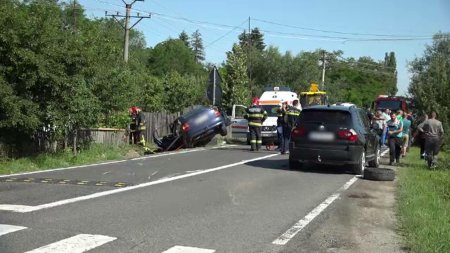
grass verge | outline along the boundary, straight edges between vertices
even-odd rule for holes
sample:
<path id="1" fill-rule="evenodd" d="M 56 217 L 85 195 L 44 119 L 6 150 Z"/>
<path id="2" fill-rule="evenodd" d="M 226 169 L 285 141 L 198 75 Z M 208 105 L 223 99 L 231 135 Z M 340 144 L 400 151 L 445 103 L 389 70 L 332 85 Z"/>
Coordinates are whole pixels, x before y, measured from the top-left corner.
<path id="1" fill-rule="evenodd" d="M 142 151 L 140 147 L 127 145 L 117 146 L 112 146 L 93 144 L 89 149 L 83 150 L 76 156 L 70 151 L 53 154 L 40 154 L 35 156 L 2 162 L 0 164 L 0 175 L 9 174 L 56 168 L 65 167 L 88 164 L 111 160 L 117 160 L 129 158 L 130 153 L 136 156 L 139 154 L 142 155 Z"/>
<path id="2" fill-rule="evenodd" d="M 398 212 L 401 232 L 406 240 L 405 244 L 414 252 L 426 253 L 430 252 L 450 252 L 450 153 L 440 152 L 439 157 L 438 169 L 433 170 L 429 170 L 426 165 L 424 160 L 419 159 L 419 150 L 416 148 L 412 148 L 407 157 L 403 159 L 401 168 L 399 168 L 398 179 L 399 184 L 398 205 Z"/>

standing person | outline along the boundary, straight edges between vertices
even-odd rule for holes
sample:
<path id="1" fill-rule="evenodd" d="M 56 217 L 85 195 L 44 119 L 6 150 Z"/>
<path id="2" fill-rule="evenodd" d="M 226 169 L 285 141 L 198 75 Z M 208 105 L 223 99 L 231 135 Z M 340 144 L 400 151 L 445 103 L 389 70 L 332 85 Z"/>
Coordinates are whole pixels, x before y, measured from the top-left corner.
<path id="1" fill-rule="evenodd" d="M 428 115 L 426 114 L 423 115 L 423 120 L 417 127 L 417 129 L 413 137 L 413 138 L 417 140 L 417 141 L 420 146 L 420 159 L 424 159 L 425 147 L 425 134 L 423 131 L 423 127 L 425 123 L 428 119 Z"/>
<path id="2" fill-rule="evenodd" d="M 278 150 L 282 150 L 284 138 L 283 135 L 283 131 L 284 119 L 287 109 L 287 102 L 283 102 L 279 109 L 277 111 L 277 133 L 278 141 L 279 145 Z"/>
<path id="3" fill-rule="evenodd" d="M 425 154 L 433 156 L 432 161 L 433 165 L 437 160 L 437 156 L 439 152 L 440 148 L 441 140 L 444 134 L 442 123 L 436 119 L 437 115 L 434 111 L 430 113 L 430 118 L 424 122 L 423 126 L 419 126 L 419 131 L 422 131 L 425 135 Z"/>
<path id="4" fill-rule="evenodd" d="M 257 98 L 253 98 L 252 101 L 252 106 L 251 106 L 246 109 L 246 113 L 248 113 L 243 117 L 248 120 L 249 124 L 248 122 L 250 133 L 250 137 L 251 151 L 259 151 L 262 145 L 262 140 L 261 133 L 262 123 L 266 120 L 267 116 L 267 112 L 260 106 L 259 105 L 259 99 Z"/>
<path id="5" fill-rule="evenodd" d="M 129 126 L 130 132 L 130 136 L 129 138 L 130 144 L 139 144 L 143 146 L 145 146 L 145 137 L 143 133 L 146 129 L 145 121 L 145 117 L 142 111 L 139 107 L 134 106 L 130 108 L 129 107 L 130 118 L 131 116 L 131 121 Z"/>
<path id="6" fill-rule="evenodd" d="M 385 132 L 386 126 L 386 121 L 383 115 L 381 110 L 377 110 L 374 115 L 372 120 L 372 124 L 375 123 L 377 124 L 379 128 L 378 135 L 380 136 L 380 140 L 379 141 L 380 147 L 384 145 L 383 140 Z"/>
<path id="7" fill-rule="evenodd" d="M 281 154 L 286 154 L 286 153 L 289 149 L 289 144 L 291 131 L 293 127 L 295 127 L 296 122 L 299 116 L 301 111 L 297 108 L 298 106 L 298 100 L 294 100 L 292 106 L 289 106 L 286 112 L 284 125 L 283 130 L 283 145 L 281 150 Z"/>
<path id="8" fill-rule="evenodd" d="M 389 165 L 393 165 L 394 163 L 394 158 L 396 163 L 400 163 L 400 157 L 403 132 L 402 134 L 403 128 L 403 122 L 398 119 L 396 114 L 395 112 L 391 112 L 390 116 L 390 120 L 387 122 L 388 134 L 389 151 L 390 155 L 390 160 Z"/>
<path id="9" fill-rule="evenodd" d="M 410 130 L 412 122 L 411 121 L 406 115 L 405 113 L 404 116 L 402 123 L 403 123 L 403 132 L 402 130 L 403 138 L 402 153 L 402 157 L 405 157 L 409 146 L 410 138 L 409 140 L 410 134 Z"/>
<path id="10" fill-rule="evenodd" d="M 387 139 L 388 135 L 387 134 L 388 128 L 387 130 L 387 126 L 386 124 L 383 130 L 382 136 L 381 140 L 382 138 L 382 146 L 386 147 Z M 383 117 L 385 118 L 385 123 L 387 123 L 390 119 L 390 109 L 385 109 L 383 113 Z"/>

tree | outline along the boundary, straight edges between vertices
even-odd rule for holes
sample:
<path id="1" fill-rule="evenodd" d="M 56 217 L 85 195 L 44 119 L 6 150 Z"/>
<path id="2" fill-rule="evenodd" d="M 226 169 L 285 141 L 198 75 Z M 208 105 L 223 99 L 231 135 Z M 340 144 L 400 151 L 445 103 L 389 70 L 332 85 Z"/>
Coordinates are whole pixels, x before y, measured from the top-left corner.
<path id="1" fill-rule="evenodd" d="M 189 44 L 190 39 L 188 34 L 183 30 L 180 34 L 178 38 L 186 45 L 186 47 L 190 48 L 190 42 Z"/>
<path id="2" fill-rule="evenodd" d="M 435 110 L 438 114 L 438 118 L 443 122 L 445 130 L 448 132 L 450 126 L 449 122 L 450 118 L 450 109 L 448 106 L 450 99 L 450 33 L 439 33 L 434 36 L 432 45 L 427 45 L 423 56 L 415 59 L 410 63 L 410 72 L 412 75 L 411 81 L 408 90 L 414 101 L 418 111 L 420 114 L 427 113 Z M 447 135 L 446 144 L 450 140 L 449 135 Z"/>
<path id="3" fill-rule="evenodd" d="M 265 49 L 264 36 L 260 31 L 259 28 L 256 27 L 251 30 L 250 34 L 249 34 L 245 31 L 239 35 L 239 43 L 241 47 L 245 49 L 248 47 L 253 48 L 261 52 Z"/>
<path id="4" fill-rule="evenodd" d="M 247 75 L 246 58 L 245 54 L 240 46 L 234 43 L 232 50 L 227 53 L 227 59 L 224 68 L 225 74 L 224 76 L 222 105 L 228 110 L 230 110 L 234 104 L 248 104 L 250 100 L 250 91 L 248 86 L 249 82 Z"/>
<path id="5" fill-rule="evenodd" d="M 161 77 L 170 72 L 175 71 L 182 75 L 187 74 L 199 74 L 202 70 L 202 66 L 196 62 L 194 52 L 185 46 L 184 42 L 178 39 L 170 39 L 156 45 L 151 51 L 147 66 L 150 73 Z"/>
<path id="6" fill-rule="evenodd" d="M 191 43 L 191 47 L 194 53 L 195 59 L 197 63 L 200 63 L 205 60 L 205 56 L 203 42 L 201 36 L 201 34 L 198 29 L 192 35 Z"/>

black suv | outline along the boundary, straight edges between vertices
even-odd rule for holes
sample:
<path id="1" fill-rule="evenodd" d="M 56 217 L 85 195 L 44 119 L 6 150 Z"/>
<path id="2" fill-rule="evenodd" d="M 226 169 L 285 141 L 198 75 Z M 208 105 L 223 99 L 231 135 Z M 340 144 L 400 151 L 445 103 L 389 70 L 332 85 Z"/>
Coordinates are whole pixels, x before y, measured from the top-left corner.
<path id="1" fill-rule="evenodd" d="M 371 126 L 366 111 L 353 105 L 344 104 L 346 105 L 321 105 L 309 107 L 303 110 L 297 122 L 296 127 L 292 130 L 289 146 L 289 165 L 291 169 L 301 169 L 305 163 L 323 164 L 332 165 L 350 165 L 353 173 L 362 175 L 367 161 L 370 167 L 379 167 L 381 152 L 379 144 L 379 137 L 375 128 Z"/>

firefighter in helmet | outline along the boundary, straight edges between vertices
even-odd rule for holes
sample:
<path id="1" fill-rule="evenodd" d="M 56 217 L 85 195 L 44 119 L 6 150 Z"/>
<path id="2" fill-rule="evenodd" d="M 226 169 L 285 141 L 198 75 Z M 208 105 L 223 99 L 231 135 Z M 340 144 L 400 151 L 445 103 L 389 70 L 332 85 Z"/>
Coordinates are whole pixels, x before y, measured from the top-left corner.
<path id="1" fill-rule="evenodd" d="M 257 151 L 261 148 L 262 144 L 262 140 L 261 133 L 262 123 L 266 120 L 267 116 L 267 112 L 260 106 L 259 105 L 259 99 L 255 97 L 255 98 L 252 99 L 252 105 L 246 109 L 246 115 L 244 116 L 248 121 L 249 128 L 250 132 L 250 137 L 251 151 Z"/>
<path id="2" fill-rule="evenodd" d="M 130 114 L 131 120 L 129 128 L 130 130 L 129 140 L 130 144 L 137 144 L 141 145 L 145 147 L 145 137 L 143 133 L 146 129 L 146 127 L 145 123 L 146 123 L 144 114 L 142 112 L 141 108 L 134 106 L 128 109 Z"/>

